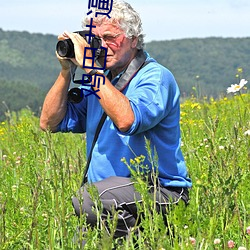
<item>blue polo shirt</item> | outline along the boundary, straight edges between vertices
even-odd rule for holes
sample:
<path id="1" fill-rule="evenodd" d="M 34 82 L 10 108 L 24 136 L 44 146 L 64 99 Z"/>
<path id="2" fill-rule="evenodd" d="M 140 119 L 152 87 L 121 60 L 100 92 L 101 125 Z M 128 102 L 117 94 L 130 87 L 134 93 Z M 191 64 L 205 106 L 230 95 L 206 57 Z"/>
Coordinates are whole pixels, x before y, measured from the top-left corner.
<path id="1" fill-rule="evenodd" d="M 158 167 L 159 178 L 162 186 L 184 187 L 191 187 L 191 181 L 187 176 L 187 170 L 181 150 L 180 125 L 179 126 L 180 110 L 179 97 L 180 93 L 176 82 L 171 72 L 167 69 L 148 56 L 146 61 L 151 61 L 138 72 L 127 87 L 122 92 L 129 100 L 134 113 L 135 120 L 130 129 L 125 133 L 118 130 L 115 125 L 109 117 L 106 118 L 93 151 L 88 173 L 88 182 L 94 182 L 99 181 L 111 176 L 116 176 L 129 177 L 130 173 L 129 168 L 120 159 L 125 158 L 128 163 L 137 156 L 143 155 L 146 157 L 144 164 L 151 168 L 152 166 L 146 148 L 145 138 L 149 140 L 152 152 L 157 152 Z M 92 94 L 86 97 L 78 104 L 68 102 L 67 112 L 65 117 L 58 127 L 58 131 L 65 132 L 86 133 L 87 137 L 87 156 L 89 154 L 96 129 L 102 115 L 103 110 L 96 96 Z M 118 75 L 111 83 L 115 85 L 121 75 Z"/>

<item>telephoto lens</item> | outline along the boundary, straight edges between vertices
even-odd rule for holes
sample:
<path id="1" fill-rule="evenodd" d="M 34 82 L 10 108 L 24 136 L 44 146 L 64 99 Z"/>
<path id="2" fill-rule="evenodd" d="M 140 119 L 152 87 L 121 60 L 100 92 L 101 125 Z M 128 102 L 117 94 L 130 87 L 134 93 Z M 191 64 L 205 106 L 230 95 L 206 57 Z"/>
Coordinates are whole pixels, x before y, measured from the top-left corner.
<path id="1" fill-rule="evenodd" d="M 57 45 L 56 46 L 56 50 L 59 56 L 63 57 L 74 58 L 75 56 L 74 50 L 74 46 L 71 40 L 69 39 L 64 40 L 58 41 Z"/>

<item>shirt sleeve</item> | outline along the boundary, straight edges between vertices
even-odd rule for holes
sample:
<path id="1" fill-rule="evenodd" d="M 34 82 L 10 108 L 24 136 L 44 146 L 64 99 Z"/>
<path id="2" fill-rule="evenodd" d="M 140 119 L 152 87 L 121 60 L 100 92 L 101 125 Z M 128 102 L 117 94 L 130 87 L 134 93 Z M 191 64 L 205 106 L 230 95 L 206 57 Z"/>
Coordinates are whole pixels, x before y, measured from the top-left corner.
<path id="1" fill-rule="evenodd" d="M 134 122 L 129 130 L 120 134 L 129 135 L 140 133 L 148 130 L 154 127 L 171 112 L 172 108 L 173 110 L 179 102 L 179 90 L 176 82 L 171 72 L 157 63 L 151 63 L 155 65 L 149 67 L 142 70 L 140 77 L 135 85 L 133 90 L 128 92 L 126 95 L 129 99 L 135 118 Z"/>
<path id="2" fill-rule="evenodd" d="M 58 126 L 57 128 L 57 132 L 65 132 L 82 133 L 86 132 L 86 98 L 85 98 L 79 103 L 74 103 L 68 102 L 67 105 L 67 110 L 66 114 L 64 118 Z"/>

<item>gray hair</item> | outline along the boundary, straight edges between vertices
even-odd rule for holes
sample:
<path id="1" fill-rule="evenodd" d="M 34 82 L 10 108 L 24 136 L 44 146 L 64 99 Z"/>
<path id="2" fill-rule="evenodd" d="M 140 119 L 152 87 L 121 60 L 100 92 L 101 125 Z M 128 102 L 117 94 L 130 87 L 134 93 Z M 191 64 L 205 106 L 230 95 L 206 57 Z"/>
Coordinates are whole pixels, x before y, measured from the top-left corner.
<path id="1" fill-rule="evenodd" d="M 83 29 L 86 29 L 86 25 L 90 24 L 90 19 L 93 18 L 93 22 L 100 24 L 104 21 L 110 22 L 111 23 L 117 25 L 125 32 L 125 36 L 130 39 L 134 37 L 138 38 L 137 49 L 143 49 L 144 47 L 144 36 L 143 32 L 141 19 L 138 13 L 133 9 L 129 3 L 122 1 L 117 0 L 113 0 L 113 4 L 111 12 L 109 14 L 110 18 L 106 15 L 102 15 L 98 14 L 96 18 L 95 13 L 98 12 L 107 13 L 107 9 L 106 11 L 95 8 L 91 8 L 92 13 L 88 15 L 83 19 L 82 24 Z"/>

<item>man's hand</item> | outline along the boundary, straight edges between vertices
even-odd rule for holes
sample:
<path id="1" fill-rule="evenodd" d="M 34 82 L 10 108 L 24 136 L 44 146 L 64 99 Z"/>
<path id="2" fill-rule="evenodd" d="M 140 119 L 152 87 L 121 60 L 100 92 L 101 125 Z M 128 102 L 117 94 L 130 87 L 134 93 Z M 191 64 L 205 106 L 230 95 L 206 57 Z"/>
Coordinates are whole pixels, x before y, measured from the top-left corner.
<path id="1" fill-rule="evenodd" d="M 62 37 L 59 38 L 70 39 L 74 44 L 75 58 L 67 58 L 77 66 L 81 67 L 82 69 L 83 65 L 83 61 L 85 52 L 85 48 L 88 47 L 89 49 L 90 45 L 87 42 L 82 36 L 77 33 L 73 33 L 65 31 L 62 36 Z M 87 50 L 87 54 L 86 55 L 91 58 L 91 51 Z M 89 65 L 91 65 L 91 61 L 89 58 Z M 88 59 L 87 62 L 88 64 Z M 86 66 L 86 63 L 85 64 Z"/>

